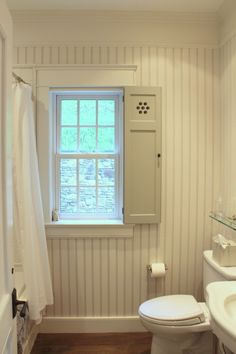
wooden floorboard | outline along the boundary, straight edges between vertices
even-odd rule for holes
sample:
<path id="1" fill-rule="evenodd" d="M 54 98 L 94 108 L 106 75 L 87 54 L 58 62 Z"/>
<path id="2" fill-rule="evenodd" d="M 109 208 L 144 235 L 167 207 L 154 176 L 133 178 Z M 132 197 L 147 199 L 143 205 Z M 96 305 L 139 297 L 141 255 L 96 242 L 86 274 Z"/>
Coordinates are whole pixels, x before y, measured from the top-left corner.
<path id="1" fill-rule="evenodd" d="M 105 334 L 95 333 L 97 334 L 39 334 L 32 350 L 31 354 L 103 354 L 150 354 L 151 342 L 151 335 L 148 333 L 125 333 L 113 334 L 109 333 Z"/>

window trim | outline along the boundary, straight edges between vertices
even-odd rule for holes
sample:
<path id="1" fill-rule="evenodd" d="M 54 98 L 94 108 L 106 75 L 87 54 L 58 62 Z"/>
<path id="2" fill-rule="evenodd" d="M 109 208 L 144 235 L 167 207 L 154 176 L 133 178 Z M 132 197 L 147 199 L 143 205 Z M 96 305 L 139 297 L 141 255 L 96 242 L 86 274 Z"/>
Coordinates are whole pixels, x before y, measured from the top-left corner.
<path id="1" fill-rule="evenodd" d="M 79 221 L 75 221 L 67 220 L 69 221 L 62 220 L 64 221 L 46 223 L 45 226 L 47 238 L 57 239 L 74 238 L 74 239 L 81 238 L 118 238 L 132 238 L 134 233 L 134 224 L 125 224 L 121 221 L 115 220 L 106 221 L 102 220 L 96 220 L 93 222 L 89 221 L 85 222 L 84 220 Z"/>
<path id="2" fill-rule="evenodd" d="M 50 224 L 53 230 L 59 232 L 60 228 L 64 229 L 63 225 L 59 224 L 55 225 L 51 220 L 51 213 L 54 196 L 51 187 L 55 178 L 50 168 L 51 164 L 54 163 L 53 158 L 54 154 L 53 149 L 54 143 L 44 139 L 53 131 L 53 126 L 50 121 L 49 117 L 51 114 L 51 108 L 49 100 L 49 93 L 51 88 L 58 89 L 65 87 L 75 88 L 82 87 L 93 87 L 97 90 L 100 88 L 119 88 L 123 89 L 128 86 L 135 86 L 137 81 L 137 65 L 100 64 L 96 65 L 95 64 L 87 65 L 83 64 L 65 65 L 18 65 L 13 68 L 21 77 L 27 77 L 27 81 L 32 83 L 36 100 L 35 111 L 36 109 L 36 131 L 40 179 L 45 223 L 47 232 Z M 125 225 L 115 221 L 118 229 L 123 230 L 131 227 L 133 232 L 133 224 Z M 104 225 L 104 229 L 110 232 L 111 237 L 119 237 L 119 235 L 114 235 L 112 225 Z M 78 231 L 81 229 L 81 225 L 74 224 Z M 66 238 L 70 237 L 65 229 L 65 234 Z M 93 235 L 96 237 L 96 227 Z M 90 229 L 89 225 L 84 226 Z"/>
<path id="3" fill-rule="evenodd" d="M 107 99 L 110 97 L 116 101 L 115 142 L 116 149 L 115 153 L 100 154 L 104 156 L 109 154 L 109 158 L 114 155 L 115 163 L 119 166 L 116 168 L 115 185 L 115 192 L 117 197 L 115 214 L 109 217 L 102 215 L 98 218 L 93 218 L 85 215 L 81 218 L 77 216 L 63 217 L 62 221 L 70 220 L 72 222 L 82 221 L 82 223 L 90 220 L 91 224 L 95 221 L 103 220 L 105 224 L 110 220 L 116 220 L 118 224 L 123 221 L 123 212 L 124 189 L 123 184 L 124 178 L 123 174 L 124 154 L 124 138 L 123 133 L 124 133 L 123 110 L 123 98 L 124 92 L 122 88 L 81 88 L 69 89 L 71 88 L 50 89 L 49 93 L 50 117 L 51 124 L 53 125 L 50 136 L 53 143 L 52 166 L 52 172 L 54 184 L 51 184 L 51 189 L 53 197 L 53 205 L 52 209 L 59 209 L 59 191 L 60 187 L 59 168 L 59 162 L 63 155 L 78 158 L 78 155 L 85 155 L 87 154 L 69 153 L 62 154 L 58 153 L 59 148 L 60 120 L 58 119 L 60 115 L 60 102 L 64 99 L 75 99 L 76 95 L 78 100 L 83 97 L 85 99 Z M 95 158 L 100 153 L 94 154 Z M 90 158 L 93 154 L 89 154 Z"/>

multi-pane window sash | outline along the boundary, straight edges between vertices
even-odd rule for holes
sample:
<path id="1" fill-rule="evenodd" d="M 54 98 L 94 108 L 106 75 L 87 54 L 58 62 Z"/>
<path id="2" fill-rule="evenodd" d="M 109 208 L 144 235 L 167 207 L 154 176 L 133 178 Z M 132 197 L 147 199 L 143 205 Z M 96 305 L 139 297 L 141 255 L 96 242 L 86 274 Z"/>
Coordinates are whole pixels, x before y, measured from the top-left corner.
<path id="1" fill-rule="evenodd" d="M 120 94 L 108 94 L 108 95 L 89 93 L 91 94 L 57 95 L 57 112 L 56 175 L 56 205 L 59 211 L 59 215 L 61 219 L 115 219 L 120 217 L 121 173 L 121 124 L 122 120 L 120 117 Z"/>

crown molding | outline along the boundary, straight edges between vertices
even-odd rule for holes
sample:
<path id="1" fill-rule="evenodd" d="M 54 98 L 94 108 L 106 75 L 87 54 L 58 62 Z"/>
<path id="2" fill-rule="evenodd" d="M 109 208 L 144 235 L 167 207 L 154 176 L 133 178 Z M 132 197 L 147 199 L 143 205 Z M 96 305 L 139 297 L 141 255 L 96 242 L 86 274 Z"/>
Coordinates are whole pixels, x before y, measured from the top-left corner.
<path id="1" fill-rule="evenodd" d="M 221 23 L 225 21 L 234 13 L 235 13 L 236 9 L 236 5 L 235 0 L 227 0 L 226 2 L 225 0 L 219 9 L 218 12 L 219 22 Z"/>
<path id="2" fill-rule="evenodd" d="M 236 1 L 234 0 L 228 0 L 223 3 L 219 10 L 219 18 L 220 38 L 220 46 L 222 46 L 229 41 L 235 36 L 236 32 Z"/>
<path id="3" fill-rule="evenodd" d="M 42 23 L 63 22 L 78 22 L 78 20 L 82 22 L 87 22 L 88 19 L 97 22 L 118 22 L 122 23 L 131 22 L 143 23 L 147 22 L 158 23 L 163 23 L 180 24 L 184 23 L 189 24 L 218 24 L 218 13 L 193 13 L 167 12 L 145 11 L 77 11 L 64 11 L 58 10 L 56 11 L 11 11 L 13 22 L 25 22 L 32 23 L 38 22 Z"/>

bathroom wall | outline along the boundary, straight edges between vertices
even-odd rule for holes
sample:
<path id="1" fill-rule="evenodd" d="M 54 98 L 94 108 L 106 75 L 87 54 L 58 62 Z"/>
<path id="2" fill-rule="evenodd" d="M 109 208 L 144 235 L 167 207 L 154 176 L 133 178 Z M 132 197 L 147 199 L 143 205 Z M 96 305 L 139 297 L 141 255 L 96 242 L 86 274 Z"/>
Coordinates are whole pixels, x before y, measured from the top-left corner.
<path id="1" fill-rule="evenodd" d="M 222 8 L 221 15 L 220 38 L 220 75 L 221 97 L 221 139 L 222 143 L 221 154 L 221 182 L 220 193 L 222 200 L 222 207 L 223 211 L 226 215 L 231 217 L 236 214 L 236 166 L 235 162 L 236 140 L 236 122 L 235 118 L 236 112 L 236 102 L 235 100 L 236 84 L 236 5 L 234 1 L 228 0 Z M 219 230 L 227 236 L 236 240 L 236 232 L 231 232 L 230 229 L 223 227 L 219 227 Z"/>
<path id="2" fill-rule="evenodd" d="M 222 193 L 222 197 L 223 209 L 227 216 L 231 216 L 236 213 L 236 166 L 235 161 L 236 141 L 235 137 L 236 129 L 236 123 L 235 119 L 236 109 L 235 95 L 236 89 L 236 35 L 234 34 L 229 39 L 223 42 L 220 50 L 221 62 L 221 110 L 222 120 L 221 124 L 222 140 Z"/>
<path id="3" fill-rule="evenodd" d="M 162 104 L 162 221 L 160 225 L 135 225 L 133 238 L 124 239 L 111 237 L 104 239 L 93 238 L 77 239 L 49 239 L 48 244 L 55 298 L 55 305 L 47 309 L 47 316 L 58 317 L 100 317 L 109 316 L 118 317 L 136 316 L 138 305 L 147 298 L 163 294 L 184 293 L 192 294 L 200 300 L 202 288 L 202 250 L 211 248 L 212 225 L 207 213 L 213 208 L 219 188 L 220 123 L 219 108 L 219 56 L 217 23 L 215 15 L 183 15 L 137 14 L 119 13 L 118 15 L 104 13 L 64 14 L 60 13 L 54 14 L 14 14 L 15 41 L 14 56 L 14 64 L 134 64 L 138 65 L 137 84 L 145 86 L 161 86 L 163 91 Z M 164 281 L 151 279 L 147 276 L 146 265 L 154 261 L 164 261 L 169 267 Z"/>

